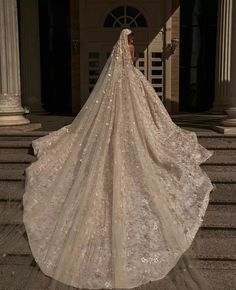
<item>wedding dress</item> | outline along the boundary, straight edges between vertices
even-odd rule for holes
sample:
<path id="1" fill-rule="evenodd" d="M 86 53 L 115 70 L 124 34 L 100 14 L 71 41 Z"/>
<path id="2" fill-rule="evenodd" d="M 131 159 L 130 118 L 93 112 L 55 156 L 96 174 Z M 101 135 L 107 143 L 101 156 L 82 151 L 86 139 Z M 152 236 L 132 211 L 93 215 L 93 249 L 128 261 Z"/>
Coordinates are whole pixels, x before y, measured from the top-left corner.
<path id="1" fill-rule="evenodd" d="M 38 159 L 26 169 L 26 184 L 23 200 L 23 219 L 32 253 L 41 270 L 47 275 L 65 284 L 80 288 L 98 289 L 103 288 L 132 288 L 156 280 L 164 278 L 175 265 L 190 246 L 202 222 L 209 200 L 209 193 L 214 188 L 208 176 L 199 165 L 209 158 L 214 153 L 199 145 L 196 133 L 182 129 L 174 123 L 151 85 L 142 73 L 134 67 L 128 47 L 128 35 L 132 31 L 124 28 L 109 57 L 95 87 L 87 101 L 72 123 L 31 142 Z"/>

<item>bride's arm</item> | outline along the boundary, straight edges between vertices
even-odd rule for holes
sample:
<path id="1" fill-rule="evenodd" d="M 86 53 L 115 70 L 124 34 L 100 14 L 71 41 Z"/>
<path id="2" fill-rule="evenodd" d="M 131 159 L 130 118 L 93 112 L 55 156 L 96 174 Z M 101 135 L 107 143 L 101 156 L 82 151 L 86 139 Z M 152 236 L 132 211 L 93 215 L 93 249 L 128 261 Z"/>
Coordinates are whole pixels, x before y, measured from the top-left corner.
<path id="1" fill-rule="evenodd" d="M 129 52 L 130 50 L 132 60 L 134 65 L 135 65 L 136 61 L 135 52 L 134 45 L 129 45 Z"/>

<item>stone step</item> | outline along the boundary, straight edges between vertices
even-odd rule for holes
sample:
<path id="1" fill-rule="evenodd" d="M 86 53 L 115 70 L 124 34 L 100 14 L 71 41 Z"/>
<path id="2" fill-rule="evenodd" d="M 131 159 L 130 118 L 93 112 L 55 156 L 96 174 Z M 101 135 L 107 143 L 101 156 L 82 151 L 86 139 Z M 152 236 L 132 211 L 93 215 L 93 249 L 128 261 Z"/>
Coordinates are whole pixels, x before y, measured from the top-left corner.
<path id="1" fill-rule="evenodd" d="M 32 290 L 42 290 L 51 289 L 50 286 L 53 280 L 47 276 L 39 269 L 38 265 L 0 265 L 0 289 L 15 289 L 19 290 L 23 289 Z M 236 271 L 234 263 L 230 262 L 223 262 L 199 261 L 199 268 L 205 277 L 210 283 L 214 290 L 233 290 L 236 282 Z M 154 281 L 134 289 L 139 290 L 155 290 L 159 289 L 166 290 L 170 290 L 177 289 L 171 286 L 169 280 L 172 274 L 171 271 L 165 278 L 160 281 Z M 56 282 L 56 288 L 51 288 L 60 290 L 77 289 L 58 282 Z"/>
<path id="2" fill-rule="evenodd" d="M 197 256 L 202 259 L 219 259 L 223 260 L 227 259 L 236 261 L 236 230 L 207 230 L 202 229 L 198 231 L 191 248 L 195 249 Z M 0 239 L 1 243 L 0 254 L 0 264 L 4 263 L 5 255 L 11 256 L 12 255 L 30 255 L 31 252 L 24 226 L 22 225 L 0 225 Z"/>
<path id="3" fill-rule="evenodd" d="M 7 147 L 9 148 L 0 148 L 1 155 L 2 154 L 20 154 L 18 153 L 23 154 L 32 154 L 33 156 L 33 148 L 29 147 L 17 147 L 19 148 L 15 147 L 16 148 L 12 147 Z"/>
<path id="4" fill-rule="evenodd" d="M 0 151 L 1 153 L 0 158 L 0 163 L 2 162 L 17 163 L 18 161 L 22 163 L 25 158 L 24 154 L 29 154 L 33 155 L 33 150 L 31 146 L 31 141 L 45 135 L 45 132 L 35 132 L 34 135 L 27 134 L 24 136 L 19 136 L 15 135 L 11 136 L 0 136 Z M 199 138 L 200 145 L 201 144 L 208 149 L 215 149 L 215 154 L 203 164 L 226 165 L 236 165 L 236 138 L 226 138 L 228 137 L 221 138 L 215 137 L 217 138 L 206 138 L 203 137 Z M 14 160 L 14 154 L 18 155 L 15 161 Z M 22 154 L 22 158 L 23 160 L 19 159 L 20 154 Z M 32 163 L 34 160 L 32 158 Z"/>
<path id="5" fill-rule="evenodd" d="M 31 254 L 31 251 L 29 245 L 27 236 L 25 230 L 24 225 L 18 225 L 14 224 L 16 225 L 0 225 L 0 239 L 1 243 L 0 254 L 0 264 L 4 263 L 5 253 L 9 256 L 14 255 L 27 255 Z"/>
<path id="6" fill-rule="evenodd" d="M 6 200 L 22 200 L 25 185 L 24 181 L 21 180 L 17 181 L 0 181 L 0 199 L 1 201 Z"/>
<path id="7" fill-rule="evenodd" d="M 31 141 L 36 139 L 42 136 L 37 136 L 31 135 L 33 136 L 0 136 L 0 141 L 20 142 L 26 141 L 31 142 Z"/>
<path id="8" fill-rule="evenodd" d="M 221 183 L 236 183 L 236 166 L 231 166 L 217 165 L 205 164 L 205 163 L 200 165 L 203 170 L 205 170 L 205 171 L 211 180 L 212 182 Z"/>
<path id="9" fill-rule="evenodd" d="M 38 137 L 47 135 L 50 131 L 36 130 L 38 131 L 30 131 L 26 132 L 20 131 L 18 132 L 14 131 L 16 132 L 8 131 L 0 132 L 0 137 L 12 138 L 17 137 L 25 138 L 26 137 Z"/>
<path id="10" fill-rule="evenodd" d="M 13 164 L 20 163 L 30 163 L 36 160 L 36 158 L 33 154 L 33 149 L 31 148 L 23 148 L 23 150 L 20 146 L 17 150 L 17 147 L 13 147 L 5 150 L 9 150 L 7 151 L 3 151 L 4 149 L 0 148 L 0 164 L 4 163 L 5 164 L 9 163 Z M 211 165 L 236 165 L 236 150 L 230 150 L 232 149 L 228 150 L 216 150 L 214 155 L 205 162 L 204 164 Z"/>
<path id="11" fill-rule="evenodd" d="M 209 137 L 205 136 L 198 136 L 198 140 L 201 145 L 208 149 L 214 150 L 221 149 L 236 149 L 236 136 L 232 137 L 222 136 L 224 137 L 219 137 L 213 136 Z"/>
<path id="12" fill-rule="evenodd" d="M 29 152 L 25 153 L 20 151 L 19 153 L 19 150 L 16 154 L 16 152 L 12 154 L 13 153 L 5 153 L 5 154 L 1 152 L 0 155 L 0 171 L 3 170 L 23 170 L 23 171 L 33 162 L 37 160 L 37 159 L 33 154 L 29 154 Z"/>
<path id="13" fill-rule="evenodd" d="M 6 140 L 4 141 L 0 141 L 0 146 L 1 150 L 3 148 L 28 148 L 30 147 L 32 142 L 29 140 L 24 140 L 18 141 L 12 140 L 14 141 L 10 140 Z"/>
<path id="14" fill-rule="evenodd" d="M 23 223 L 22 216 L 23 210 L 23 206 L 22 202 L 10 201 L 1 201 L 0 204 L 0 224 L 10 224 L 12 225 L 17 224 L 21 224 Z"/>
<path id="15" fill-rule="evenodd" d="M 197 253 L 198 258 L 205 259 L 219 259 L 226 260 L 224 259 L 232 260 L 236 260 L 236 230 L 212 230 L 202 229 L 197 232 L 196 238 L 192 245 L 192 248 L 195 248 Z"/>
<path id="16" fill-rule="evenodd" d="M 0 171 L 3 170 L 20 170 L 20 169 L 24 171 L 29 165 L 31 163 L 27 163 L 22 162 L 18 163 L 0 163 Z"/>
<path id="17" fill-rule="evenodd" d="M 220 203 L 236 203 L 236 184 L 234 183 L 222 184 L 224 183 L 217 183 L 219 184 L 214 184 L 216 185 L 216 189 L 215 190 L 211 192 L 210 197 L 211 202 Z"/>
<path id="18" fill-rule="evenodd" d="M 6 237 L 5 242 L 1 243 L 0 254 L 0 289 L 27 289 L 32 290 L 41 289 L 48 289 L 49 284 L 52 280 L 41 272 L 33 259 L 22 222 L 22 197 L 24 190 L 24 169 L 32 162 L 36 160 L 34 156 L 28 154 L 31 147 L 31 141 L 41 136 L 43 136 L 48 132 L 32 132 L 20 135 L 0 134 L 0 211 L 1 215 L 0 222 L 0 241 L 4 241 L 4 237 Z M 231 290 L 236 289 L 236 187 L 236 158 L 235 154 L 236 144 L 236 137 L 223 137 L 218 135 L 209 137 L 207 136 L 198 136 L 200 144 L 209 149 L 216 150 L 215 155 L 206 161 L 202 166 L 216 186 L 216 190 L 211 195 L 211 203 L 208 207 L 201 230 L 198 232 L 196 241 L 198 242 L 199 258 L 203 259 L 199 263 L 199 268 L 204 268 L 204 273 L 209 280 L 212 281 L 211 285 L 216 290 L 226 289 Z M 161 288 L 149 284 L 145 290 L 151 290 L 162 289 L 169 290 L 170 288 L 165 286 Z M 20 202 L 7 204 L 7 202 L 3 203 L 3 200 L 9 200 L 9 198 L 17 200 Z M 7 251 L 6 257 L 1 255 Z"/>
<path id="19" fill-rule="evenodd" d="M 199 230 L 199 232 L 191 247 L 195 248 L 199 260 L 196 262 L 200 263 L 197 268 L 202 267 L 207 268 L 210 266 L 210 268 L 214 268 L 214 266 L 220 263 L 223 269 L 227 268 L 236 270 L 236 260 L 234 259 L 235 253 L 233 257 L 225 258 L 233 252 L 235 245 L 234 241 L 230 241 L 231 250 L 226 249 L 225 253 L 217 251 L 215 253 L 214 251 L 218 244 L 212 237 L 212 235 L 205 234 L 205 238 L 201 235 Z M 34 263 L 34 259 L 32 255 L 28 241 L 27 235 L 23 226 L 20 227 L 23 228 L 24 234 L 14 234 L 12 227 L 8 232 L 8 237 L 0 244 L 4 246 L 0 250 L 0 265 L 30 265 Z M 219 239 L 219 249 L 223 244 L 225 239 L 225 243 L 230 240 L 230 234 L 226 235 Z M 205 248 L 208 237 L 209 241 L 213 242 L 212 247 L 209 244 L 205 250 Z M 218 236 L 216 233 L 215 237 L 222 235 L 218 230 Z M 211 252 L 211 258 L 208 254 L 207 249 Z M 206 255 L 205 257 L 202 252 L 201 254 L 201 250 L 205 251 Z M 8 231 L 5 229 L 0 232 Z M 17 241 L 17 246 L 15 242 L 15 241 Z M 187 251 L 186 253 L 192 253 Z M 217 254 L 218 258 L 215 258 Z M 213 254 L 214 258 L 212 258 Z"/>
<path id="20" fill-rule="evenodd" d="M 31 141 L 43 136 L 47 135 L 50 132 L 46 131 L 34 131 L 30 132 L 8 132 L 0 133 L 0 141 L 18 141 L 16 142 L 23 141 Z"/>
<path id="21" fill-rule="evenodd" d="M 210 285 L 212 285 L 210 289 L 219 290 L 235 290 L 236 280 L 236 262 L 234 261 L 222 261 L 212 260 L 214 261 L 208 260 L 199 260 L 196 262 L 194 262 L 194 265 L 198 265 L 197 269 L 201 269 L 201 274 L 205 277 L 207 281 L 211 281 Z M 207 290 L 209 289 L 205 289 L 203 290 Z"/>
<path id="22" fill-rule="evenodd" d="M 19 254 L 21 255 L 15 254 L 11 254 L 1 253 L 0 256 L 0 267 L 1 269 L 1 265 L 28 265 L 35 264 L 34 257 L 30 254 Z"/>
<path id="23" fill-rule="evenodd" d="M 214 150 L 215 149 L 236 149 L 236 136 L 224 136 L 221 134 L 215 133 L 215 132 L 211 134 L 209 133 L 204 134 L 200 132 L 196 132 L 197 134 L 198 140 L 200 144 L 206 148 Z M 29 142 L 40 137 L 47 135 L 51 131 L 35 131 L 31 132 L 8 132 L 0 133 L 0 149 L 1 147 L 1 142 L 10 142 L 14 141 L 18 143 L 19 142 Z"/>
<path id="24" fill-rule="evenodd" d="M 28 164 L 34 162 L 36 159 L 36 157 L 30 154 L 17 153 L 13 154 L 3 154 L 1 151 L 0 156 L 0 164 L 4 163 L 5 164 L 11 164 L 24 163 Z"/>
<path id="25" fill-rule="evenodd" d="M 209 205 L 206 212 L 203 223 L 203 227 L 212 228 L 228 228 L 235 229 L 236 231 L 236 205 L 227 205 L 209 204 Z"/>
<path id="26" fill-rule="evenodd" d="M 228 150 L 215 150 L 215 152 L 212 157 L 205 161 L 204 164 L 225 165 L 236 165 L 236 150 L 231 150 L 232 149 Z"/>
<path id="27" fill-rule="evenodd" d="M 211 202 L 221 204 L 235 204 L 236 202 L 236 184 L 233 183 L 223 184 L 220 183 L 216 185 L 216 190 L 211 192 L 210 198 Z M 19 180 L 21 181 L 0 181 L 0 200 L 21 200 L 23 195 L 24 189 L 24 179 L 23 181 Z"/>
<path id="28" fill-rule="evenodd" d="M 31 152 L 33 152 L 33 150 L 31 147 L 31 141 L 0 141 L 0 151 L 2 155 L 5 154 L 14 154 L 16 153 L 27 154 Z"/>
<path id="29" fill-rule="evenodd" d="M 25 179 L 24 172 L 24 168 L 16 169 L 8 168 L 10 169 L 0 169 L 0 181 L 16 181 L 23 180 Z"/>
<path id="30" fill-rule="evenodd" d="M 204 219 L 202 226 L 203 228 L 218 229 L 236 229 L 236 205 L 230 205 L 232 204 L 227 205 L 209 204 Z M 22 218 L 23 210 L 23 206 L 21 201 L 0 201 L 0 215 L 1 213 L 0 225 L 9 224 L 23 224 Z"/>
<path id="31" fill-rule="evenodd" d="M 53 280 L 47 276 L 39 269 L 38 265 L 0 265 L 0 289 L 13 290 L 44 290 L 49 289 L 50 285 Z M 56 288 L 51 288 L 54 289 L 63 290 L 69 289 L 73 289 L 58 282 L 58 284 L 56 284 Z"/>
<path id="32" fill-rule="evenodd" d="M 236 166 L 230 166 L 202 164 L 201 166 L 203 170 L 205 170 L 212 182 L 221 183 L 236 183 Z M 24 178 L 24 168 L 20 169 L 16 169 L 8 168 L 10 169 L 3 168 L 5 169 L 0 169 L 0 181 L 3 180 L 23 180 Z"/>
<path id="33" fill-rule="evenodd" d="M 22 174 L 24 174 L 25 169 L 33 162 L 37 160 L 38 159 L 34 156 L 30 154 L 25 154 L 24 156 L 16 154 L 12 155 L 17 155 L 15 159 L 14 156 L 9 156 L 7 155 L 2 158 L 0 164 L 0 182 L 4 176 L 5 178 L 7 174 L 8 176 L 8 180 L 14 179 L 15 173 L 17 171 L 22 171 Z M 236 182 L 235 169 L 235 165 L 230 165 L 226 166 L 220 165 L 205 163 L 200 165 L 205 171 L 211 179 L 214 184 L 214 182 L 218 183 L 220 182 L 223 183 Z M 224 171 L 222 170 L 225 169 Z"/>
<path id="34" fill-rule="evenodd" d="M 209 281 L 210 281 L 211 289 L 218 290 L 235 290 L 236 280 L 236 270 L 220 269 L 214 270 L 204 269 L 203 274 L 206 280 Z"/>

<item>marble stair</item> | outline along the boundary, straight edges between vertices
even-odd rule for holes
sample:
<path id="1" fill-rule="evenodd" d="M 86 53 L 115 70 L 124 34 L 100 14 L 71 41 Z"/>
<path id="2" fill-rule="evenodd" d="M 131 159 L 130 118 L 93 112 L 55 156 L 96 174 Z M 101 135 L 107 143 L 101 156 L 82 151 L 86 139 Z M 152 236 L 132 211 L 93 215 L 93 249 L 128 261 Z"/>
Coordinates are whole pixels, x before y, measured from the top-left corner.
<path id="1" fill-rule="evenodd" d="M 4 245 L 0 248 L 0 289 L 22 289 L 37 290 L 47 289 L 50 282 L 50 278 L 44 275 L 40 270 L 32 257 L 24 227 L 22 221 L 22 197 L 24 190 L 24 171 L 27 166 L 36 159 L 33 155 L 31 144 L 32 140 L 44 135 L 48 132 L 38 131 L 28 133 L 0 134 L 0 245 Z M 211 283 L 215 290 L 231 290 L 236 289 L 236 136 L 229 136 L 225 137 L 216 133 L 198 133 L 199 142 L 205 147 L 209 149 L 215 150 L 215 155 L 211 158 L 201 165 L 217 188 L 215 192 L 211 194 L 211 198 L 203 224 L 196 237 L 199 241 L 200 245 L 199 259 L 200 266 L 204 271 L 205 275 L 210 279 Z M 144 289 L 155 289 L 155 283 L 151 283 L 149 288 Z M 62 286 L 57 289 L 67 289 Z M 162 290 L 168 290 L 166 287 Z"/>

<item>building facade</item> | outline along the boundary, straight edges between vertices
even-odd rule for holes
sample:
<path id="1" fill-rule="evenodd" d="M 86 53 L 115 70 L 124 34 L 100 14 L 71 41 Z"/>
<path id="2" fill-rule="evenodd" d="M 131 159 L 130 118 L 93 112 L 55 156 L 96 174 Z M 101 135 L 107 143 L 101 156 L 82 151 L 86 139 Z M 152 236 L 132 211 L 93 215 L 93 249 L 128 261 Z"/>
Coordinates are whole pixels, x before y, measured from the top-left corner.
<path id="1" fill-rule="evenodd" d="M 28 106 L 32 112 L 45 110 L 51 112 L 78 113 L 92 90 L 120 32 L 123 27 L 130 27 L 134 33 L 135 39 L 136 53 L 138 58 L 136 65 L 152 84 L 169 113 L 217 111 L 223 112 L 226 108 L 231 120 L 234 119 L 234 102 L 232 80 L 235 74 L 232 64 L 232 48 L 234 44 L 235 32 L 232 20 L 235 16 L 235 5 L 232 0 L 205 1 L 201 0 L 186 1 L 182 0 L 126 0 L 122 1 L 112 0 L 107 1 L 83 0 L 0 0 L 1 10 L 1 42 L 0 58 L 1 62 L 0 121 L 7 116 L 17 114 L 19 118 L 23 111 L 22 107 Z M 9 66 L 15 78 L 9 79 L 6 74 L 9 70 Z M 8 59 L 15 54 L 15 62 Z M 8 66 L 4 59 L 10 61 Z M 11 53 L 6 49 L 9 45 Z M 15 104 L 8 107 L 11 102 Z"/>
<path id="2" fill-rule="evenodd" d="M 130 27 L 135 35 L 136 52 L 138 59 L 136 66 L 144 73 L 155 89 L 169 111 L 178 111 L 179 95 L 178 85 L 179 81 L 179 53 L 178 49 L 171 55 L 164 56 L 163 52 L 171 43 L 172 38 L 179 40 L 179 11 L 178 4 L 171 1 L 112 1 L 74 0 L 46 1 L 37 1 L 34 8 L 38 10 L 38 26 L 40 54 L 41 85 L 41 100 L 46 110 L 61 110 L 66 109 L 73 112 L 78 112 L 87 99 L 96 82 L 113 46 L 117 40 L 122 27 Z M 20 31 L 22 46 L 27 42 L 23 35 L 25 30 L 33 28 L 28 25 L 24 25 L 30 11 L 26 12 L 24 8 L 29 0 L 19 0 Z M 29 53 L 23 52 L 21 66 L 25 66 L 32 61 L 29 57 Z"/>

